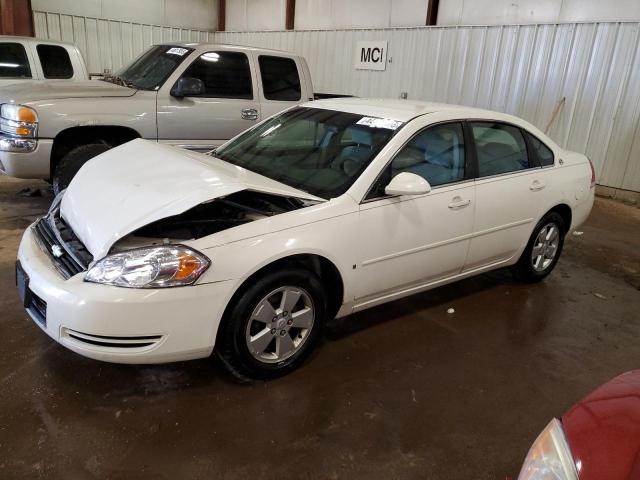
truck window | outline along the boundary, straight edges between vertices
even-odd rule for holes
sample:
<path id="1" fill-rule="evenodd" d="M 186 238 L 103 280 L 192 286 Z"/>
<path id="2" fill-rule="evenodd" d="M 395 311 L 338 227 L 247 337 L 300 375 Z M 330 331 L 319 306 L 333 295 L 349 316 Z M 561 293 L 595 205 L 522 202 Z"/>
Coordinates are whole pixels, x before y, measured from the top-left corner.
<path id="1" fill-rule="evenodd" d="M 301 99 L 301 85 L 297 67 L 294 59 L 281 57 L 260 55 L 259 58 L 259 64 L 264 93 L 265 98 L 269 100 L 290 101 L 297 101 Z"/>
<path id="2" fill-rule="evenodd" d="M 39 44 L 36 48 L 39 57 L 45 79 L 70 79 L 73 75 L 73 69 L 69 55 L 65 48 L 57 45 Z"/>
<path id="3" fill-rule="evenodd" d="M 253 94 L 250 67 L 248 58 L 245 53 L 219 51 L 217 52 L 208 52 L 201 55 L 186 69 L 182 76 L 201 79 L 204 84 L 206 92 L 201 96 L 218 98 L 253 99 Z"/>
<path id="4" fill-rule="evenodd" d="M 0 78 L 30 78 L 32 77 L 26 52 L 24 46 L 18 43 L 0 43 Z"/>

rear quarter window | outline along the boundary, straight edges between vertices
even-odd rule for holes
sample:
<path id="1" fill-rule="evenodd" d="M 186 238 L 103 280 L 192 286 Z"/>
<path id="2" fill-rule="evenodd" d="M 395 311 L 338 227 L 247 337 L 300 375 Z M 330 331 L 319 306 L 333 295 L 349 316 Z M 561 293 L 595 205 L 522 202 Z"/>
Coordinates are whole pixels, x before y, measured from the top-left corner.
<path id="1" fill-rule="evenodd" d="M 259 64 L 264 93 L 266 100 L 293 101 L 297 101 L 301 99 L 301 87 L 299 75 L 296 63 L 293 59 L 282 57 L 261 55 L 259 58 Z"/>
<path id="2" fill-rule="evenodd" d="M 39 44 L 36 48 L 43 72 L 45 78 L 50 79 L 68 79 L 73 77 L 73 69 L 69 55 L 65 48 L 57 45 Z"/>
<path id="3" fill-rule="evenodd" d="M 554 156 L 553 151 L 537 138 L 531 134 L 527 133 L 531 147 L 534 153 L 537 157 L 539 162 L 542 167 L 554 165 Z"/>
<path id="4" fill-rule="evenodd" d="M 26 51 L 23 45 L 19 43 L 14 43 L 4 42 L 0 44 L 0 78 L 31 78 L 32 76 Z"/>

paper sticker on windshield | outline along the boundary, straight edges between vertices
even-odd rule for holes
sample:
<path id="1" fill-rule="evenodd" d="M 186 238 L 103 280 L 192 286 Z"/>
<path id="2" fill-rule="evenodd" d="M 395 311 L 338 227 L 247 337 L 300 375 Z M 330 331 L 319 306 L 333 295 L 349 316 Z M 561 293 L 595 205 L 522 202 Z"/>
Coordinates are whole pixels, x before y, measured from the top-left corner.
<path id="1" fill-rule="evenodd" d="M 403 122 L 397 120 L 381 118 L 369 117 L 363 117 L 356 123 L 359 125 L 364 125 L 368 126 L 372 128 L 380 128 L 384 129 L 395 130 L 402 126 Z"/>
<path id="2" fill-rule="evenodd" d="M 168 54 L 173 54 L 181 56 L 182 56 L 189 51 L 185 48 L 173 47 L 166 52 Z"/>

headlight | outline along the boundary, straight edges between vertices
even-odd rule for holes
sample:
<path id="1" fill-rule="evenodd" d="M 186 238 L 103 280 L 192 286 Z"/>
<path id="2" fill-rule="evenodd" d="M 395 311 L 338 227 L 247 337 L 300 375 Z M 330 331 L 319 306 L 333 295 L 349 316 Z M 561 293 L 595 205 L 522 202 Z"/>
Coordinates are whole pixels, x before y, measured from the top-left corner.
<path id="1" fill-rule="evenodd" d="M 4 133 L 14 136 L 25 137 L 36 137 L 38 120 L 36 111 L 29 107 L 13 104 L 2 104 L 0 107 L 0 130 Z"/>
<path id="2" fill-rule="evenodd" d="M 210 265 L 210 260 L 200 253 L 181 245 L 166 245 L 157 247 L 147 247 L 110 255 L 97 262 L 86 274 L 85 281 L 132 288 L 156 288 L 192 285 Z"/>
<path id="3" fill-rule="evenodd" d="M 557 419 L 553 419 L 536 439 L 529 451 L 525 460 L 521 471 L 517 480 L 578 480 L 578 475 L 571 452 L 565 437 L 561 424 Z"/>

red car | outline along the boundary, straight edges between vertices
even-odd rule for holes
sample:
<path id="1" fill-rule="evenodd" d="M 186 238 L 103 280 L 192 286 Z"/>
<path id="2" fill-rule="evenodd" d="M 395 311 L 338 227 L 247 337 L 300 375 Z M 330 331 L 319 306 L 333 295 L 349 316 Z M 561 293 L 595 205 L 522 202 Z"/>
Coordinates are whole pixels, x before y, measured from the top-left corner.
<path id="1" fill-rule="evenodd" d="M 604 384 L 575 405 L 559 420 L 553 419 L 538 437 L 528 453 L 518 479 L 523 480 L 621 480 L 640 479 L 640 370 L 635 370 L 621 375 Z"/>

